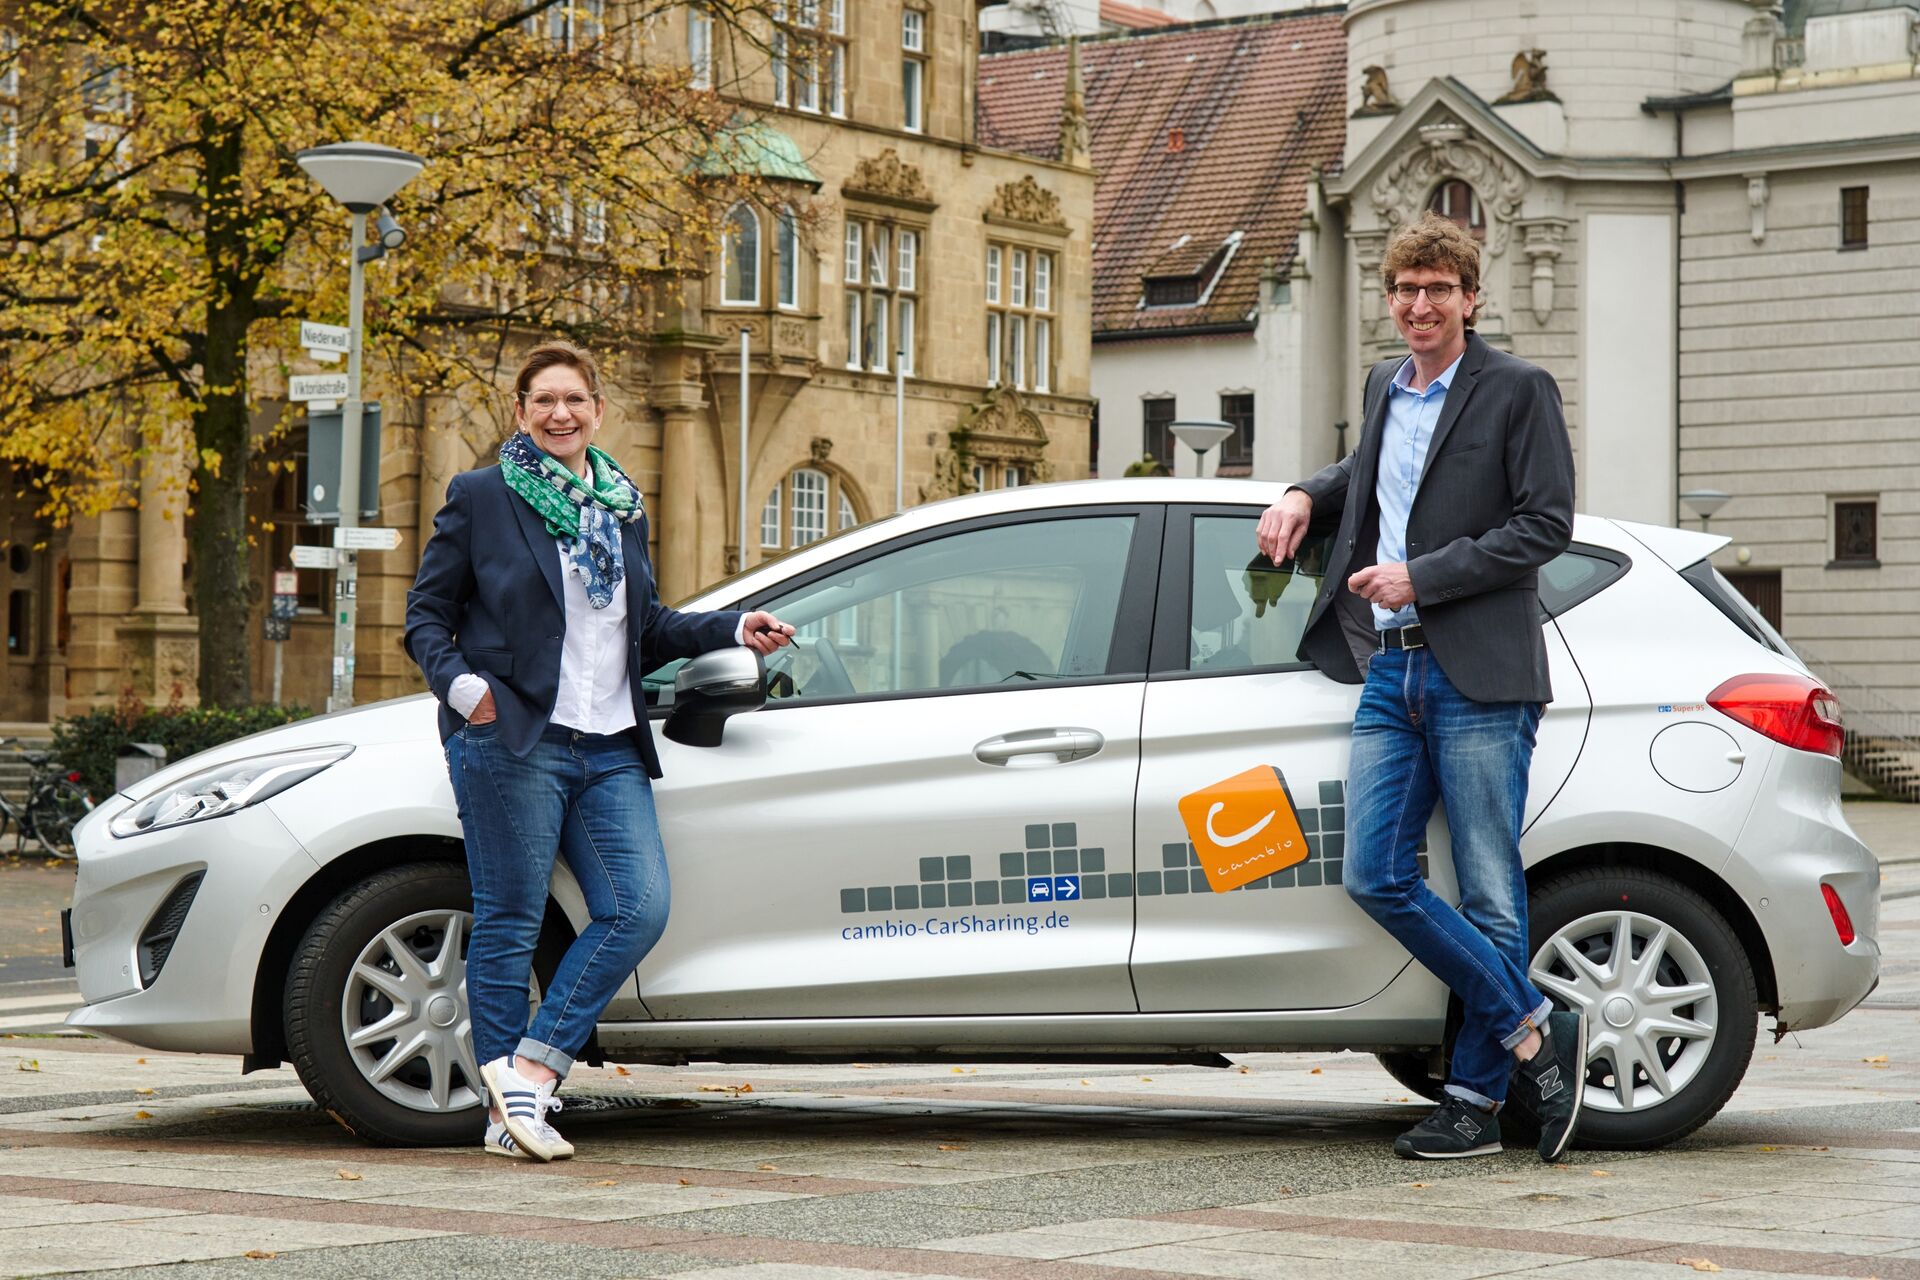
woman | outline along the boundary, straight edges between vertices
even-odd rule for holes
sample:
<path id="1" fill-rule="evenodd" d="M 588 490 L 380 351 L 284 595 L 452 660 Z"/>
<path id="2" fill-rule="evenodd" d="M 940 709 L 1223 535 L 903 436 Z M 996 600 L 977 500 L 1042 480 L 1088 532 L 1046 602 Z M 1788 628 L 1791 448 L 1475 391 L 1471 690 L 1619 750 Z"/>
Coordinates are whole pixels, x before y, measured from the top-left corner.
<path id="1" fill-rule="evenodd" d="M 637 489 L 611 457 L 591 444 L 605 410 L 598 371 L 590 354 L 554 341 L 530 351 L 515 380 L 515 433 L 500 450 L 500 465 L 459 474 L 452 481 L 408 599 L 405 645 L 441 702 L 440 727 L 465 838 L 476 918 L 467 950 L 467 983 L 475 1054 L 491 1105 L 485 1150 L 510 1157 L 553 1160 L 574 1152 L 545 1117 L 562 1104 L 553 1096 L 609 1000 L 661 936 L 668 916 L 670 886 L 649 781 L 661 773 L 641 694 L 641 675 L 667 661 L 739 643 L 765 656 L 788 642 L 793 630 L 765 612 L 681 613 L 659 603 L 647 555 L 647 523 Z M 555 851 L 565 857 L 584 894 L 592 921 L 566 951 L 529 1026 L 529 976 L 543 924 Z"/>

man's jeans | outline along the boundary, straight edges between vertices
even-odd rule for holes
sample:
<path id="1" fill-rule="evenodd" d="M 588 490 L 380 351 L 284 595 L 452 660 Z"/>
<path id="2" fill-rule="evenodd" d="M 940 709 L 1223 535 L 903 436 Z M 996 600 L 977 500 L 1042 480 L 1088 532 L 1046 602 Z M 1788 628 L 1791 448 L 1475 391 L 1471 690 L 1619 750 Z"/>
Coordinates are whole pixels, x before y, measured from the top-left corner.
<path id="1" fill-rule="evenodd" d="M 496 723 L 463 726 L 446 743 L 447 760 L 464 832 L 476 919 L 467 949 L 467 988 L 476 1057 L 481 1064 L 514 1053 L 566 1075 L 589 1038 L 603 1009 L 664 932 L 670 904 L 668 876 L 648 774 L 629 735 L 592 735 L 550 725 L 526 758 L 517 757 L 499 738 Z M 544 920 L 555 853 L 564 855 L 582 891 L 592 920 L 565 954 L 529 1026 L 529 979 Z"/>
<path id="2" fill-rule="evenodd" d="M 1489 1109 L 1504 1100 L 1514 1049 L 1551 1009 L 1551 1003 L 1529 982 L 1526 886 L 1518 846 L 1540 706 L 1534 703 L 1480 703 L 1460 695 L 1426 648 L 1380 651 L 1372 659 L 1354 722 L 1348 805 L 1348 850 L 1343 884 L 1353 900 L 1461 999 L 1465 1015 L 1452 1054 L 1447 1093 Z M 1462 903 L 1457 911 L 1432 891 L 1419 874 L 1415 851 L 1437 802 L 1444 800 Z"/>

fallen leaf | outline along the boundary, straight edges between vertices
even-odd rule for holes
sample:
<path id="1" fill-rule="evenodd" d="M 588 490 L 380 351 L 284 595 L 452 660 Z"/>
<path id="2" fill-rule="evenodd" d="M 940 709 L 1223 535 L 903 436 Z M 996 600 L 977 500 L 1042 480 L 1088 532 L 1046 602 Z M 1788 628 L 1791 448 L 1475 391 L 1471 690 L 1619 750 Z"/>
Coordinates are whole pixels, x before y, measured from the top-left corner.
<path id="1" fill-rule="evenodd" d="M 152 1118 L 152 1114 L 144 1110 L 138 1110 L 133 1118 L 142 1120 Z"/>
<path id="2" fill-rule="evenodd" d="M 596 1181 L 595 1185 L 609 1187 L 617 1185 L 617 1181 L 612 1179 Z"/>
<path id="3" fill-rule="evenodd" d="M 336 1176 L 339 1180 L 352 1181 L 363 1180 L 363 1175 L 343 1168 L 336 1170 Z"/>
<path id="4" fill-rule="evenodd" d="M 1780 1148 L 1776 1146 L 1764 1145 L 1758 1148 L 1760 1152 L 1776 1152 L 1780 1150 Z"/>
<path id="5" fill-rule="evenodd" d="M 263 1260 L 277 1258 L 277 1253 L 272 1251 L 253 1249 L 245 1252 L 243 1256 L 248 1259 Z"/>
<path id="6" fill-rule="evenodd" d="M 136 1059 L 136 1065 L 144 1065 L 147 1063 L 147 1059 L 143 1057 Z"/>
<path id="7" fill-rule="evenodd" d="M 963 1143 L 940 1143 L 937 1147 L 938 1150 L 945 1152 L 951 1152 L 964 1151 L 968 1149 L 967 1145 Z"/>
<path id="8" fill-rule="evenodd" d="M 1702 1258 L 1682 1258 L 1678 1260 L 1679 1265 L 1689 1266 L 1699 1272 L 1720 1272 L 1722 1268 L 1708 1259 Z"/>
<path id="9" fill-rule="evenodd" d="M 682 1178 L 678 1178 L 677 1181 L 678 1185 L 683 1186 L 689 1186 L 694 1185 L 690 1179 Z"/>
<path id="10" fill-rule="evenodd" d="M 1417 1189 L 1424 1189 L 1430 1187 L 1431 1184 L 1420 1182 L 1409 1183 L 1410 1187 Z"/>
<path id="11" fill-rule="evenodd" d="M 1863 1058 L 1862 1061 L 1869 1064 L 1883 1064 L 1889 1061 L 1888 1055 L 1877 1055 L 1871 1057 Z"/>
<path id="12" fill-rule="evenodd" d="M 1250 1074 L 1250 1067 L 1242 1066 L 1237 1069 L 1240 1074 Z"/>
<path id="13" fill-rule="evenodd" d="M 1088 1079 L 1082 1078 L 1079 1083 L 1084 1086 L 1090 1086 L 1092 1082 Z"/>
<path id="14" fill-rule="evenodd" d="M 619 1076 L 629 1076 L 632 1074 L 629 1069 L 624 1066 L 616 1064 L 614 1069 Z"/>
<path id="15" fill-rule="evenodd" d="M 744 1082 L 738 1087 L 737 1092 L 742 1093 L 750 1093 L 754 1092 L 752 1084 Z"/>
<path id="16" fill-rule="evenodd" d="M 134 1090 L 136 1095 L 149 1096 L 154 1095 L 155 1091 L 153 1087 L 142 1087 Z"/>
<path id="17" fill-rule="evenodd" d="M 1309 1074 L 1314 1075 L 1323 1074 L 1323 1069 L 1317 1067 L 1310 1070 Z"/>
<path id="18" fill-rule="evenodd" d="M 757 1168 L 762 1171 L 777 1171 L 777 1165 L 770 1163 L 762 1163 L 757 1165 Z"/>
<path id="19" fill-rule="evenodd" d="M 1142 1082 L 1153 1082 L 1153 1077 L 1141 1077 Z"/>
<path id="20" fill-rule="evenodd" d="M 1603 1170 L 1591 1170 L 1591 1176 L 1596 1177 L 1609 1177 L 1613 1176 L 1609 1171 Z"/>
<path id="21" fill-rule="evenodd" d="M 20 1060 L 17 1065 L 17 1070 L 23 1072 L 41 1072 L 42 1069 L 37 1059 L 32 1059 L 28 1060 Z"/>

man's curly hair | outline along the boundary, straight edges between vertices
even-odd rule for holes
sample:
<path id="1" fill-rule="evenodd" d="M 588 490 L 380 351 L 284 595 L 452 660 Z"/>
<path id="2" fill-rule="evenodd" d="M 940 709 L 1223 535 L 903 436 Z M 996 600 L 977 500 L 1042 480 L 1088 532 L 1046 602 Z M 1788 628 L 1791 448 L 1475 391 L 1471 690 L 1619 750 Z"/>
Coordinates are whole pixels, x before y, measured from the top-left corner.
<path id="1" fill-rule="evenodd" d="M 1458 275 L 1464 291 L 1477 294 L 1479 290 L 1481 250 L 1479 244 L 1453 220 L 1428 210 L 1417 220 L 1404 225 L 1391 239 L 1381 261 L 1381 275 L 1385 289 L 1390 293 L 1401 271 L 1427 269 L 1452 272 Z M 1470 311 L 1465 317 L 1465 327 L 1472 328 L 1477 317 Z"/>

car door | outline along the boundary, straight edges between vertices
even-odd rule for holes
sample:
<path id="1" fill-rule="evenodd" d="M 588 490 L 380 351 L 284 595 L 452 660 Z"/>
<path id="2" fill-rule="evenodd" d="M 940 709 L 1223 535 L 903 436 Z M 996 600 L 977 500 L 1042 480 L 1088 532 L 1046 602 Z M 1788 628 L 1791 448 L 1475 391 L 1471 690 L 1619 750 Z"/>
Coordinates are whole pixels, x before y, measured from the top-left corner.
<path id="1" fill-rule="evenodd" d="M 1343 890 L 1349 738 L 1360 687 L 1336 683 L 1294 658 L 1327 555 L 1323 536 L 1304 543 L 1291 573 L 1266 580 L 1274 604 L 1256 603 L 1249 569 L 1259 508 L 1220 506 L 1171 511 L 1142 725 L 1143 750 L 1137 831 L 1135 984 L 1143 1011 L 1330 1008 L 1357 1004 L 1384 989 L 1411 959 L 1354 905 Z M 1278 769 L 1300 821 L 1308 858 L 1294 867 L 1225 894 L 1210 891 L 1177 806 L 1182 798 L 1261 765 Z M 1547 803 L 1570 771 L 1587 727 L 1587 693 L 1554 626 L 1546 625 L 1556 696 L 1539 727 L 1527 821 Z M 1458 904 L 1443 811 L 1437 811 L 1427 833 L 1420 864 L 1436 893 Z M 1235 829 L 1216 833 L 1227 840 L 1243 837 L 1244 820 L 1221 814 Z"/>
<path id="2" fill-rule="evenodd" d="M 1163 517 L 1158 506 L 1053 509 L 976 520 L 882 543 L 743 604 L 772 610 L 799 629 L 795 644 L 769 661 L 770 704 L 732 719 L 716 749 L 662 743 L 666 780 L 657 793 L 675 900 L 666 935 L 638 972 L 641 995 L 654 1018 L 679 1019 L 1124 1011 L 1136 1008 L 1127 972 L 1134 913 L 1104 892 L 1109 873 L 1129 871 L 1147 638 Z"/>

